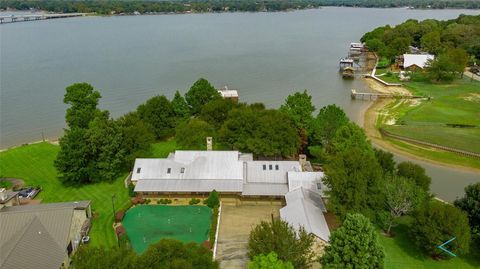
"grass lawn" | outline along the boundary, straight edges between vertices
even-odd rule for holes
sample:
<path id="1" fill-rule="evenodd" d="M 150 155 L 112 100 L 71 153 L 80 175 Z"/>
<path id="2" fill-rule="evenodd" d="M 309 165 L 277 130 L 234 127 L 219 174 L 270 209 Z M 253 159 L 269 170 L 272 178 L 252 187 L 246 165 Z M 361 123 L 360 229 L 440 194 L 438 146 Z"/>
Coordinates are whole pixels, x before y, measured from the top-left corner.
<path id="1" fill-rule="evenodd" d="M 116 241 L 112 226 L 113 216 L 111 197 L 115 195 L 115 206 L 117 209 L 127 204 L 129 199 L 127 191 L 123 184 L 123 180 L 128 173 L 124 173 L 111 183 L 104 182 L 76 187 L 68 187 L 61 184 L 57 177 L 57 173 L 53 163 L 59 150 L 59 146 L 54 145 L 47 143 L 38 143 L 10 149 L 0 153 L 0 177 L 11 177 L 24 179 L 27 185 L 34 186 L 40 185 L 43 189 L 37 197 L 45 203 L 52 202 L 61 202 L 83 200 L 92 200 L 92 210 L 99 215 L 93 220 L 92 229 L 90 233 L 92 245 L 109 247 L 115 245 Z M 162 142 L 152 145 L 152 157 L 165 157 L 175 145 L 174 141 Z"/>
<path id="2" fill-rule="evenodd" d="M 379 232 L 379 240 L 385 251 L 385 269 L 402 269 L 406 268 L 413 269 L 461 269 L 480 268 L 480 258 L 476 253 L 477 257 L 474 256 L 476 251 L 472 249 L 470 255 L 457 257 L 446 260 L 437 261 L 421 253 L 408 237 L 408 227 L 405 220 L 403 223 L 393 229 L 395 236 L 393 237 L 385 237 L 382 232 Z"/>
<path id="3" fill-rule="evenodd" d="M 469 151 L 480 152 L 480 82 L 463 79 L 459 79 L 449 84 L 435 84 L 427 82 L 409 82 L 405 85 L 413 94 L 433 97 L 429 100 L 396 100 L 384 108 L 381 112 L 377 123 L 377 127 L 382 127 L 393 133 L 423 141 L 456 148 Z M 444 162 L 455 163 L 456 155 L 451 156 L 440 156 Z M 465 128 L 451 127 L 452 123 L 454 125 L 468 125 L 472 128 Z M 475 168 L 480 166 L 476 160 Z M 438 155 L 437 152 L 432 152 L 432 155 Z M 439 158 L 434 157 L 433 159 L 439 160 Z"/>
<path id="4" fill-rule="evenodd" d="M 122 222 L 125 228 L 130 241 L 135 251 L 140 254 L 144 252 L 151 244 L 155 243 L 164 238 L 170 238 L 185 242 L 195 242 L 201 244 L 208 239 L 212 213 L 211 209 L 206 206 L 193 205 L 187 206 L 149 205 L 140 205 L 128 210 Z"/>

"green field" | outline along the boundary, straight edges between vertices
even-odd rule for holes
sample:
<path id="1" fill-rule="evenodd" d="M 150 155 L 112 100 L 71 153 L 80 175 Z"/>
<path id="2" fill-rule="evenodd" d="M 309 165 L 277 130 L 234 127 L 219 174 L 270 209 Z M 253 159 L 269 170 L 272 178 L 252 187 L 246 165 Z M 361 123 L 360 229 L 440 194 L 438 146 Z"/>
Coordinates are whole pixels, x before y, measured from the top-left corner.
<path id="1" fill-rule="evenodd" d="M 139 205 L 128 210 L 122 222 L 126 230 L 129 239 L 135 251 L 140 254 L 144 252 L 151 244 L 155 243 L 164 238 L 169 238 L 179 240 L 183 242 L 195 242 L 201 244 L 208 239 L 212 213 L 210 208 L 196 205 L 186 206 L 150 205 Z"/>
<path id="2" fill-rule="evenodd" d="M 381 112 L 377 123 L 377 127 L 381 127 L 395 134 L 404 136 L 422 141 L 474 152 L 480 152 L 480 82 L 474 81 L 467 79 L 460 79 L 448 84 L 435 84 L 428 82 L 409 82 L 405 85 L 413 94 L 432 97 L 430 100 L 397 100 L 386 106 Z M 452 125 L 463 125 L 467 128 L 452 127 Z M 432 152 L 433 159 L 440 160 L 435 157 L 436 152 Z M 453 159 L 451 159 L 446 162 L 453 162 Z"/>
<path id="3" fill-rule="evenodd" d="M 405 217 L 402 221 L 403 223 L 393 229 L 395 236 L 393 237 L 387 237 L 382 234 L 382 232 L 379 233 L 379 240 L 385 251 L 385 268 L 388 269 L 451 269 L 461 269 L 480 268 L 480 258 L 478 250 L 471 250 L 470 255 L 457 257 L 438 261 L 431 258 L 423 254 L 417 248 L 411 241 L 408 236 L 408 226 Z"/>
<path id="4" fill-rule="evenodd" d="M 53 165 L 54 160 L 59 150 L 59 146 L 54 145 L 47 143 L 38 143 L 10 149 L 0 153 L 0 177 L 10 177 L 23 179 L 28 186 L 41 186 L 43 190 L 39 194 L 36 199 L 41 199 L 43 203 L 88 200 L 92 200 L 92 208 L 95 214 L 90 235 L 92 245 L 110 247 L 117 244 L 112 226 L 113 217 L 111 197 L 115 194 L 115 207 L 119 208 L 126 205 L 129 199 L 127 189 L 124 188 L 123 181 L 127 174 L 126 171 L 113 182 L 109 183 L 105 182 L 75 187 L 68 187 L 61 184 L 57 177 L 57 172 Z M 163 157 L 167 156 L 171 149 L 175 149 L 175 141 L 156 143 L 152 147 L 152 152 L 150 157 Z"/>

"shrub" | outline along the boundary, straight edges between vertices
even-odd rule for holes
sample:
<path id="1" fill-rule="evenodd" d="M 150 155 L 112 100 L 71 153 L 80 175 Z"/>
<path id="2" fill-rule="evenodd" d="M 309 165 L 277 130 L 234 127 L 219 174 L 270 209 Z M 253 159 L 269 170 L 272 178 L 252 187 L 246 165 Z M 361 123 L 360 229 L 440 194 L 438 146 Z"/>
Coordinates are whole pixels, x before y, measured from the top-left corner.
<path id="1" fill-rule="evenodd" d="M 215 237 L 217 228 L 218 216 L 219 212 L 219 208 L 218 207 L 214 207 L 212 211 L 212 218 L 210 231 L 209 236 L 209 240 L 212 246 L 213 245 L 214 245 L 216 239 Z"/>
<path id="2" fill-rule="evenodd" d="M 10 189 L 13 185 L 14 184 L 9 181 L 3 180 L 5 181 L 0 181 L 0 188 Z"/>
<path id="3" fill-rule="evenodd" d="M 135 193 L 134 191 L 135 185 L 132 183 L 131 182 L 128 186 L 128 192 L 130 197 L 135 197 Z"/>
<path id="4" fill-rule="evenodd" d="M 145 199 L 144 199 L 140 197 L 133 197 L 135 198 L 131 198 L 131 201 L 134 205 L 141 204 L 145 203 Z"/>
<path id="5" fill-rule="evenodd" d="M 116 212 L 115 217 L 115 222 L 117 222 L 117 223 L 122 221 L 125 215 L 125 211 L 124 210 L 120 210 Z"/>
<path id="6" fill-rule="evenodd" d="M 215 189 L 211 192 L 210 192 L 209 196 L 205 201 L 206 205 L 212 209 L 219 206 L 220 204 L 219 196 Z"/>
<path id="7" fill-rule="evenodd" d="M 126 234 L 126 231 L 124 227 L 122 226 L 124 225 L 119 225 L 119 226 L 115 228 L 115 232 L 117 236 L 117 238 L 119 238 Z"/>
<path id="8" fill-rule="evenodd" d="M 157 203 L 158 204 L 171 204 L 172 202 L 172 200 L 170 199 L 164 199 L 162 198 L 158 200 Z"/>
<path id="9" fill-rule="evenodd" d="M 189 205 L 195 205 L 199 203 L 200 203 L 200 199 L 193 198 L 189 201 Z"/>

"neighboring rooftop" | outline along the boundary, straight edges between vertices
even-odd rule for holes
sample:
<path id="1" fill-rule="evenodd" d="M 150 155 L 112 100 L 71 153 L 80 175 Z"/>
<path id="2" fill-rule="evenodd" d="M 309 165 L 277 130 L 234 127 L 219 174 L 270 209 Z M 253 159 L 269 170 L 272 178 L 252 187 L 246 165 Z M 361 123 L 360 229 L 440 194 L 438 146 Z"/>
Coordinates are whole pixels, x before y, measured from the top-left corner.
<path id="1" fill-rule="evenodd" d="M 415 65 L 421 68 L 425 68 L 425 67 L 429 60 L 433 60 L 435 56 L 428 54 L 404 54 L 403 56 L 404 60 L 403 64 L 403 68 L 407 68 Z"/>
<path id="2" fill-rule="evenodd" d="M 230 89 L 226 86 L 225 86 L 218 90 L 218 91 L 223 98 L 225 98 L 230 99 L 228 98 L 238 99 L 239 96 L 237 90 L 231 89 Z"/>
<path id="3" fill-rule="evenodd" d="M 16 206 L 1 208 L 0 213 L 0 268 L 17 269 L 26 269 L 30 268 L 41 269 L 58 269 L 68 256 L 67 251 L 67 246 L 72 225 L 72 221 L 75 209 L 81 209 L 90 204 L 90 201 L 49 204 L 44 204 L 32 206 Z"/>

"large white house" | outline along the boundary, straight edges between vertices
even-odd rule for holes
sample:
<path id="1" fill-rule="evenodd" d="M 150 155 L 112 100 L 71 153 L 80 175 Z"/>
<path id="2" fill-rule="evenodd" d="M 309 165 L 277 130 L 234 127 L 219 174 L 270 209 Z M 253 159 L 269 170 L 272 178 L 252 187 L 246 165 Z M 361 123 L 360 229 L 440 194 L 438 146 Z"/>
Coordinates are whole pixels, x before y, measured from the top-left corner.
<path id="1" fill-rule="evenodd" d="M 305 156 L 301 156 L 298 161 L 253 160 L 253 154 L 245 154 L 238 151 L 189 151 L 177 150 L 166 158 L 146 159 L 136 159 L 130 180 L 135 186 L 134 190 L 137 195 L 152 197 L 166 195 L 173 197 L 177 195 L 205 195 L 214 190 L 219 191 L 223 197 L 235 197 L 239 199 L 255 198 L 260 199 L 265 198 L 283 200 L 287 205 L 279 211 L 282 219 L 288 222 L 296 229 L 303 227 L 309 232 L 327 242 L 330 234 L 323 214 L 326 210 L 322 198 L 326 186 L 322 183 L 323 172 L 303 171 L 306 164 Z"/>

